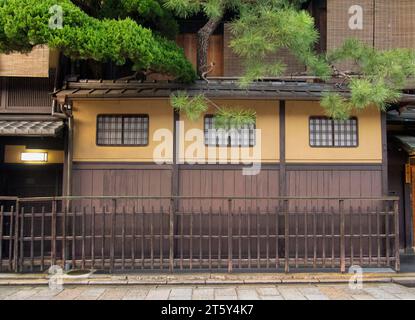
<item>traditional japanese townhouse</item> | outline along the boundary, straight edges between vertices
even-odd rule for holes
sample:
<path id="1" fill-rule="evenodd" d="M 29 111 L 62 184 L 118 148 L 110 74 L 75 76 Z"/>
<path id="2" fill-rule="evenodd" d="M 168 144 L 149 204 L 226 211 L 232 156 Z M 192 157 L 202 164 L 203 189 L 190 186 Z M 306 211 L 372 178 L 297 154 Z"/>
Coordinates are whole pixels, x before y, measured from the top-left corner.
<path id="1" fill-rule="evenodd" d="M 1 104 L 0 109 L 0 168 L 1 172 L 0 191 L 1 196 L 41 196 L 60 195 L 62 186 L 64 146 L 63 132 L 64 120 L 53 115 L 51 92 L 54 92 L 58 60 L 58 54 L 45 47 L 38 47 L 28 54 L 20 54 L 0 55 Z"/>
<path id="2" fill-rule="evenodd" d="M 347 88 L 319 83 L 302 75 L 307 69 L 290 54 L 283 51 L 278 54 L 288 65 L 287 75 L 278 79 L 266 78 L 242 89 L 238 83 L 243 63 L 228 47 L 232 35 L 226 22 L 210 38 L 209 61 L 214 67 L 206 80 L 187 85 L 167 80 L 165 75 L 152 75 L 146 81 L 126 80 L 71 80 L 53 94 L 55 121 L 44 129 L 55 138 L 63 124 L 67 125 L 63 142 L 56 157 L 51 144 L 40 148 L 28 147 L 19 141 L 10 149 L 4 148 L 4 160 L 22 162 L 28 149 L 59 163 L 63 172 L 62 197 L 40 198 L 18 199 L 21 216 L 13 221 L 22 229 L 6 244 L 12 248 L 0 263 L 7 270 L 42 270 L 56 264 L 69 268 L 166 270 L 285 270 L 304 268 L 321 268 L 345 271 L 352 265 L 399 268 L 399 251 L 408 244 L 405 232 L 411 232 L 405 224 L 410 213 L 403 219 L 399 212 L 402 205 L 397 197 L 389 197 L 386 114 L 375 107 L 352 114 L 349 120 L 339 121 L 327 118 L 319 102 L 324 92 L 335 90 L 347 96 Z M 391 34 L 407 35 L 407 29 L 396 23 L 381 25 L 382 18 L 396 17 L 413 8 L 408 1 L 397 1 L 399 10 L 392 10 L 387 1 L 361 1 L 365 29 L 350 28 L 350 19 L 355 13 L 353 0 L 312 1 L 310 9 L 322 34 L 318 47 L 321 52 L 337 47 L 347 37 L 358 37 L 378 48 L 411 45 L 407 42 L 396 44 Z M 253 109 L 256 113 L 255 123 L 236 132 L 215 130 L 214 105 Z M 184 90 L 190 96 L 202 94 L 212 101 L 212 108 L 192 122 L 185 114 L 173 110 L 170 97 Z M 190 61 L 195 61 L 196 42 L 191 22 L 177 39 Z M 400 105 L 413 104 L 414 98 L 410 90 L 403 94 Z"/>

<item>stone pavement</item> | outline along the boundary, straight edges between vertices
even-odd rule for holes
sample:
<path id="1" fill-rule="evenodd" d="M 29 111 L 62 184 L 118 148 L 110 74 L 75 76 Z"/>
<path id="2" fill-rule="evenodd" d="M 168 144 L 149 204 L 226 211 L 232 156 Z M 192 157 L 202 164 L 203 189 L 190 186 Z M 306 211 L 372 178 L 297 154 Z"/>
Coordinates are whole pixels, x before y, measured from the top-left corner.
<path id="1" fill-rule="evenodd" d="M 393 283 L 376 283 L 364 284 L 362 289 L 352 291 L 346 283 L 341 284 L 309 284 L 255 285 L 144 285 L 65 285 L 63 290 L 51 290 L 46 286 L 0 286 L 0 300 L 192 300 L 320 300 L 372 300 L 376 299 L 383 300 L 415 300 L 415 288 L 410 288 Z"/>

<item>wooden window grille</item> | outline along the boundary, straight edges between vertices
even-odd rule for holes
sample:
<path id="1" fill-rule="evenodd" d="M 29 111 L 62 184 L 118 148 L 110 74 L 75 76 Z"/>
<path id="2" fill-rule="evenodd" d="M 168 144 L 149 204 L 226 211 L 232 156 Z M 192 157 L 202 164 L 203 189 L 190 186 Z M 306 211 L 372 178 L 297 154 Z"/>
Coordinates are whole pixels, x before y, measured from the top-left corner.
<path id="1" fill-rule="evenodd" d="M 97 118 L 97 145 L 104 146 L 144 146 L 148 145 L 149 133 L 149 119 L 148 115 L 99 115 Z"/>
<path id="2" fill-rule="evenodd" d="M 358 125 L 357 118 L 352 118 L 345 120 L 336 120 L 326 117 L 311 117 L 309 121 L 309 125 L 310 147 L 358 147 Z"/>

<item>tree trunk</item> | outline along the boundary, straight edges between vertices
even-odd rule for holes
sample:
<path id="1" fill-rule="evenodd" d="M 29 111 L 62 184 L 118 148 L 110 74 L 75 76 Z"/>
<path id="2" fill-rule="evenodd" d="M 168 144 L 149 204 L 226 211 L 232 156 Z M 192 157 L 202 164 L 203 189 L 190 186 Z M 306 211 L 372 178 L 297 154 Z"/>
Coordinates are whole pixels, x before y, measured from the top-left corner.
<path id="1" fill-rule="evenodd" d="M 212 34 L 216 29 L 223 17 L 219 17 L 217 18 L 212 18 L 198 31 L 197 36 L 198 40 L 197 55 L 197 71 L 199 76 L 202 76 L 203 72 L 207 71 L 208 65 L 208 51 L 209 39 Z"/>

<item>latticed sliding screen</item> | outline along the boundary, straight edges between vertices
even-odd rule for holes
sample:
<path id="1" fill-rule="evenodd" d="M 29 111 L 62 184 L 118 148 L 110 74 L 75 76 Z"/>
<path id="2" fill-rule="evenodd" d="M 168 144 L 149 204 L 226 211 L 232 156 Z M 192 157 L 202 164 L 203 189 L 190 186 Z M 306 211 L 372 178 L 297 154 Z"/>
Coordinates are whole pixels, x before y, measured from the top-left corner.
<path id="1" fill-rule="evenodd" d="M 311 117 L 309 121 L 310 139 L 310 147 L 358 147 L 358 129 L 357 118 L 351 118 L 347 120 L 336 120 L 325 117 Z"/>
<path id="2" fill-rule="evenodd" d="M 97 145 L 108 146 L 144 146 L 148 144 L 149 128 L 149 119 L 148 115 L 99 115 L 97 119 Z"/>
<path id="3" fill-rule="evenodd" d="M 256 142 L 256 138 L 255 125 L 245 125 L 240 129 L 236 130 L 236 129 L 227 130 L 221 129 L 217 129 L 215 125 L 215 120 L 214 116 L 209 115 L 204 117 L 204 126 L 205 144 L 209 146 L 222 146 L 220 147 L 235 146 L 248 147 L 255 146 Z"/>

